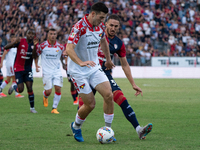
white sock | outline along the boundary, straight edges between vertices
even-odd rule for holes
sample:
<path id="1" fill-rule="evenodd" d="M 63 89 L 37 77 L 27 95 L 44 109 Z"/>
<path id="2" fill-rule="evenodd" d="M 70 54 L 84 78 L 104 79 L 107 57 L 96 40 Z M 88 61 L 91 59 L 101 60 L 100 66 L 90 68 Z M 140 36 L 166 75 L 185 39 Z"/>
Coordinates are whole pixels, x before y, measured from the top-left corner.
<path id="1" fill-rule="evenodd" d="M 139 124 L 136 128 L 136 132 L 138 133 L 141 127 L 140 126 Z"/>
<path id="2" fill-rule="evenodd" d="M 78 114 L 77 112 L 75 119 L 75 123 L 73 124 L 73 128 L 76 129 L 80 129 L 82 125 L 86 119 L 81 119 L 79 115 Z"/>
<path id="3" fill-rule="evenodd" d="M 114 114 L 106 114 L 104 113 L 105 126 L 111 127 L 111 124 L 113 120 L 114 116 Z"/>
<path id="4" fill-rule="evenodd" d="M 1 88 L 4 89 L 7 84 L 5 81 L 1 84 Z"/>
<path id="5" fill-rule="evenodd" d="M 15 95 L 18 95 L 19 93 L 15 91 Z"/>
<path id="6" fill-rule="evenodd" d="M 55 92 L 53 100 L 53 106 L 51 107 L 56 108 L 57 108 L 58 105 L 61 98 L 61 92 L 60 95 L 57 95 Z"/>

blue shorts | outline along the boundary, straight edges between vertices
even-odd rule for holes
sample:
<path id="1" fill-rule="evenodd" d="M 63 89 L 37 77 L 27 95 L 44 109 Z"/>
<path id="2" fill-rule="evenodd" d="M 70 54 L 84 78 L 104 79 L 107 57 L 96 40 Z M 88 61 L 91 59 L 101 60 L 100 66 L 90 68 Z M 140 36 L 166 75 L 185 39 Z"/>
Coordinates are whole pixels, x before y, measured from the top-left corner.
<path id="1" fill-rule="evenodd" d="M 15 77 L 17 85 L 18 84 L 28 81 L 33 82 L 33 75 L 32 71 L 18 71 L 20 72 L 15 72 Z"/>

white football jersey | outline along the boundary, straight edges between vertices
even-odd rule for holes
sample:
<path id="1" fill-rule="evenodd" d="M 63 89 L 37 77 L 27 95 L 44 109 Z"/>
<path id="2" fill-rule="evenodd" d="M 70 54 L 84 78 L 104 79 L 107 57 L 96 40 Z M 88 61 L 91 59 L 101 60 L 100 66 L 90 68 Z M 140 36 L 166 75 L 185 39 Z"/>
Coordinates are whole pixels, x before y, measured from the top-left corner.
<path id="1" fill-rule="evenodd" d="M 6 67 L 9 67 L 14 65 L 14 63 L 17 51 L 17 48 L 12 48 L 8 50 L 7 49 L 8 53 L 6 55 L 5 60 L 7 61 L 5 63 Z"/>
<path id="2" fill-rule="evenodd" d="M 68 73 L 72 75 L 73 74 L 79 75 L 82 76 L 87 76 L 94 72 L 100 68 L 97 52 L 98 52 L 98 47 L 100 43 L 100 40 L 105 37 L 104 27 L 105 29 L 105 27 L 103 23 L 102 22 L 99 26 L 95 27 L 92 26 L 87 19 L 87 16 L 89 15 L 85 15 L 85 17 L 78 21 L 73 27 L 71 31 L 70 35 L 68 39 L 68 43 L 74 44 L 76 45 L 75 49 L 74 49 L 78 57 L 83 61 L 93 61 L 97 64 L 95 65 L 97 66 L 88 68 L 87 66 L 82 67 L 71 60 L 69 56 L 67 65 L 68 71 Z"/>
<path id="3" fill-rule="evenodd" d="M 38 55 L 41 55 L 41 63 L 43 74 L 54 74 L 60 72 L 62 75 L 61 70 L 61 63 L 60 59 L 62 54 L 65 49 L 64 50 L 64 46 L 57 42 L 53 45 L 49 44 L 48 40 L 38 46 L 37 50 L 36 50 Z"/>

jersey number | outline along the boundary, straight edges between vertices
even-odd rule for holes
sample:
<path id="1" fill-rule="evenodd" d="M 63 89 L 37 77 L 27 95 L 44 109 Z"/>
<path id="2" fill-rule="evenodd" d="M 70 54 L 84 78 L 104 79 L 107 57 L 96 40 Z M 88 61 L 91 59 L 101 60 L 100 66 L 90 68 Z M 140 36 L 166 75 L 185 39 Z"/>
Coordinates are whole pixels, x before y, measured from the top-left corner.
<path id="1" fill-rule="evenodd" d="M 116 80 L 111 80 L 111 84 L 112 82 L 113 86 L 116 86 L 117 85 L 115 81 Z"/>
<path id="2" fill-rule="evenodd" d="M 33 73 L 31 72 L 29 72 L 29 78 L 33 78 Z"/>

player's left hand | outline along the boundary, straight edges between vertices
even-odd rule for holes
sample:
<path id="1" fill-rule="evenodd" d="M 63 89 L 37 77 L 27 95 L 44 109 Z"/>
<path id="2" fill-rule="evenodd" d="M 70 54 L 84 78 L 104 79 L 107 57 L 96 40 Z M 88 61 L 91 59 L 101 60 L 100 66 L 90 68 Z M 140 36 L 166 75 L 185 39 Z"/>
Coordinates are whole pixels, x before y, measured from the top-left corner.
<path id="1" fill-rule="evenodd" d="M 115 66 L 111 60 L 110 61 L 106 61 L 105 63 L 106 69 L 104 70 L 109 70 L 114 68 Z"/>
<path id="2" fill-rule="evenodd" d="M 142 97 L 143 95 L 143 93 L 141 89 L 136 85 L 135 86 L 134 84 L 133 89 L 137 92 L 133 95 L 138 96 L 140 93 Z"/>
<path id="3" fill-rule="evenodd" d="M 40 68 L 39 70 L 40 66 L 36 66 L 36 72 L 39 72 L 40 70 Z"/>

